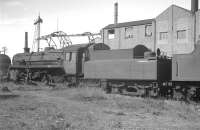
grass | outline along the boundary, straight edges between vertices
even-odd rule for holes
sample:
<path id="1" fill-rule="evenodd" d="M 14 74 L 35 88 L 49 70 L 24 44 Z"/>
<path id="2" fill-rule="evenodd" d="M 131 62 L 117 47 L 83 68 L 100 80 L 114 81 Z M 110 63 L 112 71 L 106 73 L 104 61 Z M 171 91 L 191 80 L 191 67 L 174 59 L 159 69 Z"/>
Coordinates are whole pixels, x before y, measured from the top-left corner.
<path id="1" fill-rule="evenodd" d="M 92 101 L 96 100 L 94 101 L 104 100 L 108 99 L 107 94 L 106 96 L 105 92 L 104 92 L 99 88 L 87 87 L 85 88 L 80 88 L 76 91 L 79 92 L 75 94 L 74 97 L 74 98 L 78 98 L 86 101 Z"/>
<path id="2" fill-rule="evenodd" d="M 87 102 L 96 101 L 106 100 L 108 99 L 108 95 L 103 91 L 102 92 L 101 88 L 93 87 L 82 87 L 78 88 L 71 88 L 66 90 L 68 91 L 59 92 L 59 95 L 62 95 L 68 97 L 73 100 L 82 101 L 89 101 Z"/>
<path id="3" fill-rule="evenodd" d="M 34 88 L 36 86 L 16 85 L 11 83 L 7 83 L 8 88 L 19 93 L 20 97 L 10 98 L 5 100 L 3 99 L 0 100 L 0 129 L 13 130 L 88 130 L 106 130 L 137 129 L 167 129 L 171 130 L 176 129 L 186 130 L 191 129 L 200 128 L 199 122 L 200 118 L 199 109 L 200 108 L 198 104 L 187 104 L 182 102 L 166 100 L 162 100 L 146 98 L 123 96 L 115 94 L 107 94 L 98 87 L 92 87 L 68 88 L 64 85 L 59 88 L 54 89 L 41 85 Z"/>
<path id="4" fill-rule="evenodd" d="M 52 130 L 50 129 L 55 130 L 64 126 L 65 121 L 62 120 L 66 117 L 65 116 L 57 107 L 57 106 L 51 103 L 47 102 L 41 102 L 31 96 L 26 95 L 10 100 L 5 100 L 0 102 L 0 129 L 13 130 Z"/>

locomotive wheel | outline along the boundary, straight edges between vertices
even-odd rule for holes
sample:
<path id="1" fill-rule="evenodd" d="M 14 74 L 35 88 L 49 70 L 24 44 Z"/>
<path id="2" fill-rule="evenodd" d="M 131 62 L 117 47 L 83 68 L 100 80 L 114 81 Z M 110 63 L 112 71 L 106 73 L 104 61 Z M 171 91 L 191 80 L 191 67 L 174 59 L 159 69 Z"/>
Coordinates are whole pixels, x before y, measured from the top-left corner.
<path id="1" fill-rule="evenodd" d="M 112 94 L 112 87 L 108 85 L 107 85 L 106 89 L 106 93 L 110 94 L 111 92 Z"/>
<path id="2" fill-rule="evenodd" d="M 178 100 L 184 99 L 183 98 L 183 93 L 182 95 L 181 91 L 177 90 L 179 91 L 175 90 L 174 90 L 173 94 L 174 92 L 173 99 Z"/>
<path id="3" fill-rule="evenodd" d="M 189 89 L 184 86 L 176 86 L 173 91 L 173 99 L 178 100 L 188 101 L 188 97 L 191 97 L 188 95 L 189 93 L 188 94 L 189 90 L 188 92 Z"/>
<path id="4" fill-rule="evenodd" d="M 62 76 L 52 76 L 53 79 L 55 83 L 60 83 L 64 82 L 64 76 L 60 75 Z"/>
<path id="5" fill-rule="evenodd" d="M 196 90 L 194 96 L 194 100 L 196 101 L 200 101 L 200 88 L 196 88 Z"/>
<path id="6" fill-rule="evenodd" d="M 41 78 L 41 82 L 45 84 L 46 86 L 48 83 L 48 81 L 46 75 L 43 75 L 42 80 Z"/>
<path id="7" fill-rule="evenodd" d="M 198 88 L 194 86 L 190 86 L 188 87 L 187 96 L 187 100 L 190 101 L 191 100 L 195 101 L 199 101 L 200 97 L 200 95 L 199 97 L 200 93 L 199 88 Z"/>
<path id="8" fill-rule="evenodd" d="M 158 90 L 159 92 L 158 88 L 151 88 L 149 91 L 149 93 L 150 97 L 154 97 L 154 98 L 158 97 L 159 93 Z"/>
<path id="9" fill-rule="evenodd" d="M 110 93 L 112 92 L 112 88 L 108 83 L 108 81 L 104 80 L 102 80 L 100 81 L 101 87 L 105 92 L 109 94 Z"/>
<path id="10" fill-rule="evenodd" d="M 10 80 L 16 82 L 18 81 L 18 74 L 19 74 L 18 70 L 10 70 L 9 74 L 10 76 Z"/>
<path id="11" fill-rule="evenodd" d="M 119 87 L 118 90 L 119 93 L 122 94 L 123 94 L 124 90 L 124 87 Z"/>
<path id="12" fill-rule="evenodd" d="M 78 81 L 76 76 L 69 76 L 67 77 L 68 87 L 78 87 Z"/>
<path id="13" fill-rule="evenodd" d="M 53 77 L 49 74 L 45 74 L 42 79 L 41 81 L 44 83 L 45 83 L 45 85 L 51 86 L 55 86 Z"/>

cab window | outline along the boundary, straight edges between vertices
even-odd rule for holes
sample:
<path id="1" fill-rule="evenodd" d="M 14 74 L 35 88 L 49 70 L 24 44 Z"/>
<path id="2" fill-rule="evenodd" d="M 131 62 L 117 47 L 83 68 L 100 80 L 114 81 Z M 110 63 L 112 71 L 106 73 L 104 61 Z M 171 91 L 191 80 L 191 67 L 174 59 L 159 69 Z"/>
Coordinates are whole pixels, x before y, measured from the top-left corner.
<path id="1" fill-rule="evenodd" d="M 66 54 L 66 61 L 70 61 L 68 62 L 74 61 L 76 57 L 75 53 L 69 52 L 67 53 Z"/>

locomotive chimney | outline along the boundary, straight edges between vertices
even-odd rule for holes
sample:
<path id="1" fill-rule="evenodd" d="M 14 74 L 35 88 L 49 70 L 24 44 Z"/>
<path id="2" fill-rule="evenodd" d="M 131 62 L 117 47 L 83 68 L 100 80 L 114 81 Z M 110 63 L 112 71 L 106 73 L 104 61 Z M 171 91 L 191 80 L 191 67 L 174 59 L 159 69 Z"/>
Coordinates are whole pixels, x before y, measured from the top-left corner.
<path id="1" fill-rule="evenodd" d="M 191 12 L 194 13 L 198 11 L 198 0 L 191 0 Z"/>
<path id="2" fill-rule="evenodd" d="M 114 5 L 114 24 L 117 24 L 118 22 L 118 5 L 117 1 Z"/>
<path id="3" fill-rule="evenodd" d="M 28 48 L 28 32 L 25 32 L 25 42 L 24 53 L 29 53 L 30 52 L 30 48 Z"/>

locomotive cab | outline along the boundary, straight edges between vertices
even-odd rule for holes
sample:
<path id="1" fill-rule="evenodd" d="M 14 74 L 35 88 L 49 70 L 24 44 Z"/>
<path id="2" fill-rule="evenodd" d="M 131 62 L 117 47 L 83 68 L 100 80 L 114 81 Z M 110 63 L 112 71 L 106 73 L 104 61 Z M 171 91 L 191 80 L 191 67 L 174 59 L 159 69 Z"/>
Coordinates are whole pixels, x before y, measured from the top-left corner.
<path id="1" fill-rule="evenodd" d="M 78 44 L 69 46 L 65 48 L 64 49 L 64 55 L 63 66 L 65 73 L 66 76 L 68 77 L 72 77 L 79 78 L 84 76 L 84 63 L 90 59 L 91 53 L 92 51 L 97 50 L 103 50 L 108 49 L 110 48 L 106 45 L 102 43 L 97 43 L 99 44 Z"/>

